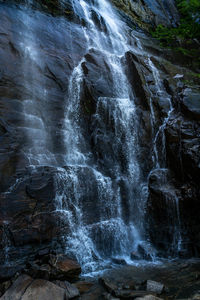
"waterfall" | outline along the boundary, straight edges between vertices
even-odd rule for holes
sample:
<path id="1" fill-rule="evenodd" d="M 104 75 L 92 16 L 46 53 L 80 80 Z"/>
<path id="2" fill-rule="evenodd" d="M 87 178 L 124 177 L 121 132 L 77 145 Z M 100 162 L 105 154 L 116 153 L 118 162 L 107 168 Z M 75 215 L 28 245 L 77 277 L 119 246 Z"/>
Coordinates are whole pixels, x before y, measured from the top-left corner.
<path id="1" fill-rule="evenodd" d="M 28 178 L 37 173 L 41 166 L 48 167 L 53 177 L 54 207 L 61 225 L 66 229 L 59 241 L 67 254 L 77 259 L 81 265 L 84 273 L 97 270 L 104 266 L 114 258 L 122 258 L 130 262 L 130 255 L 133 251 L 137 259 L 143 259 L 145 255 L 141 254 L 141 249 L 150 257 L 155 258 L 155 251 L 150 246 L 145 234 L 145 207 L 148 196 L 147 191 L 148 184 L 141 166 L 140 155 L 140 147 L 138 139 L 139 126 L 136 103 L 136 96 L 128 79 L 123 60 L 127 52 L 131 51 L 137 55 L 149 57 L 142 48 L 140 41 L 136 36 L 132 37 L 134 41 L 133 47 L 126 38 L 128 29 L 108 0 L 73 0 L 72 7 L 79 20 L 76 30 L 80 30 L 85 49 L 80 53 L 73 53 L 73 46 L 64 44 L 65 26 L 70 26 L 64 17 L 58 17 L 55 22 L 57 27 L 56 33 L 62 41 L 59 46 L 65 45 L 67 50 L 72 52 L 67 66 L 65 54 L 60 63 L 71 71 L 64 73 L 64 84 L 58 80 L 54 84 L 59 90 L 59 98 L 49 101 L 50 89 L 53 81 L 48 81 L 49 77 L 57 78 L 51 68 L 45 60 L 45 47 L 40 45 L 42 38 L 38 38 L 36 33 L 38 29 L 34 17 L 34 12 L 31 8 L 33 1 L 26 1 L 26 5 L 21 7 L 18 13 L 22 22 L 20 35 L 22 84 L 24 92 L 22 96 L 20 117 L 21 121 L 17 129 L 23 136 L 22 152 L 24 156 L 22 167 L 29 170 L 7 189 L 5 195 L 13 192 L 22 184 L 26 186 Z M 87 82 L 86 78 L 88 58 L 92 61 L 94 54 L 104 62 L 104 66 L 98 65 L 98 80 L 92 84 L 97 86 L 104 75 L 109 77 L 110 86 L 105 91 L 101 91 L 94 100 L 93 111 L 88 113 L 89 117 L 84 115 L 83 100 L 84 89 Z M 170 105 L 170 112 L 155 135 L 154 144 L 154 169 L 166 169 L 165 152 L 165 139 L 164 130 L 173 109 Z M 146 64 L 152 72 L 156 86 L 158 95 L 162 97 L 163 89 L 159 82 L 159 74 L 151 60 L 147 59 Z M 181 224 L 179 210 L 178 198 L 176 198 L 176 218 L 175 227 L 179 228 Z M 51 51 L 51 58 L 50 62 L 57 63 L 55 49 L 57 45 L 53 45 Z M 156 124 L 152 98 L 150 104 L 152 116 L 152 127 Z M 174 243 L 182 240 L 177 228 L 174 234 Z M 68 1 L 60 0 L 60 8 L 64 11 Z M 160 136 L 162 137 L 162 152 L 157 147 Z M 5 259 L 9 258 L 9 242 L 5 251 Z M 54 35 L 53 27 L 48 31 Z M 54 115 L 55 106 L 58 112 Z M 48 35 L 47 42 L 51 41 Z M 7 235 L 3 238 L 7 241 Z"/>
<path id="2" fill-rule="evenodd" d="M 63 238 L 67 253 L 75 256 L 81 264 L 84 272 L 93 271 L 99 267 L 99 262 L 113 257 L 128 257 L 132 251 L 136 252 L 139 244 L 145 244 L 144 237 L 143 219 L 146 194 L 144 190 L 145 183 L 141 179 L 141 172 L 137 157 L 138 147 L 136 135 L 137 119 L 133 94 L 125 73 L 121 60 L 129 48 L 123 34 L 123 24 L 113 10 L 108 1 L 95 1 L 93 5 L 88 1 L 81 0 L 79 4 L 82 8 L 85 20 L 83 31 L 87 44 L 87 52 L 96 50 L 106 57 L 106 61 L 112 75 L 113 87 L 113 92 L 112 96 L 99 97 L 96 106 L 96 112 L 92 118 L 92 136 L 97 158 L 102 151 L 101 163 L 95 158 L 90 147 L 84 137 L 80 121 L 81 117 L 80 106 L 81 91 L 84 77 L 82 66 L 85 61 L 85 57 L 81 60 L 72 73 L 65 99 L 65 106 L 63 136 L 65 147 L 65 166 L 55 179 L 56 191 L 56 200 L 57 211 L 61 212 L 69 228 L 69 232 Z M 99 22 L 94 22 L 94 15 L 98 18 Z"/>
<path id="3" fill-rule="evenodd" d="M 163 97 L 169 104 L 169 110 L 166 117 L 164 118 L 163 122 L 159 127 L 157 131 L 154 135 L 153 146 L 153 151 L 154 155 L 153 157 L 154 165 L 153 170 L 150 172 L 149 177 L 154 172 L 158 171 L 162 171 L 159 183 L 161 189 L 166 190 L 165 199 L 169 217 L 169 224 L 172 228 L 171 236 L 173 237 L 172 239 L 171 248 L 169 252 L 171 251 L 172 255 L 178 255 L 182 249 L 182 243 L 181 220 L 179 206 L 179 199 L 177 195 L 175 190 L 171 188 L 167 178 L 167 173 L 166 150 L 166 146 L 165 129 L 170 117 L 174 110 L 171 99 L 164 90 L 160 81 L 160 77 L 159 72 L 154 65 L 150 58 L 148 58 L 148 63 L 150 68 L 151 68 L 154 79 L 158 97 Z M 155 128 L 155 116 L 153 107 L 152 103 L 152 99 L 150 99 L 150 107 L 151 111 L 152 121 L 153 128 Z M 173 220 L 171 217 L 172 214 Z"/>
<path id="4" fill-rule="evenodd" d="M 32 16 L 32 10 L 30 10 L 33 1 L 26 1 L 24 9 L 20 12 L 25 28 L 21 35 L 21 41 L 20 45 L 24 58 L 22 63 L 22 67 L 24 90 L 23 109 L 21 113 L 23 116 L 23 120 L 21 126 L 24 135 L 27 142 L 23 150 L 25 156 L 28 164 L 33 167 L 37 165 L 55 165 L 56 161 L 55 157 L 51 151 L 52 146 L 51 143 L 51 138 L 47 126 L 47 117 L 45 113 L 45 105 L 48 100 L 48 95 L 43 76 L 41 74 L 40 69 L 43 63 L 43 62 L 38 51 L 37 39 L 34 32 L 34 22 Z"/>

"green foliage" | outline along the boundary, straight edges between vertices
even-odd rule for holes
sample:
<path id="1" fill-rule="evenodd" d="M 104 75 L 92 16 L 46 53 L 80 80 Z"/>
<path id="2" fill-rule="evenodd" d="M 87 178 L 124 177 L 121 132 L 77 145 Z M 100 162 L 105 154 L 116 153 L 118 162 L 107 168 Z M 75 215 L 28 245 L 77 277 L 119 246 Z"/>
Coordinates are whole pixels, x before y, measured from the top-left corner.
<path id="1" fill-rule="evenodd" d="M 200 36 L 200 0 L 176 0 L 177 6 L 179 10 L 181 17 L 179 26 L 172 28 L 168 28 L 162 25 L 157 26 L 156 30 L 152 32 L 153 37 L 159 39 L 162 46 L 171 48 L 181 53 L 187 57 L 190 57 L 197 61 L 197 65 L 200 66 L 200 52 L 199 48 Z"/>

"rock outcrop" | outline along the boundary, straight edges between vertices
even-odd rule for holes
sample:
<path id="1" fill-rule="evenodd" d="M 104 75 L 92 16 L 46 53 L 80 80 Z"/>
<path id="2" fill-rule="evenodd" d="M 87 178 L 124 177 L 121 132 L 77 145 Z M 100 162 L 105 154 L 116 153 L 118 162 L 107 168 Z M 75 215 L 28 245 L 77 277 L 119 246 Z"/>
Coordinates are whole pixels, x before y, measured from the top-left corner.
<path id="1" fill-rule="evenodd" d="M 83 11 L 78 3 L 75 11 L 70 0 L 63 10 L 56 1 L 38 1 L 25 10 L 23 1 L 0 1 L 0 18 L 1 22 L 0 35 L 0 158 L 0 264 L 5 267 L 0 274 L 1 280 L 7 280 L 23 269 L 30 259 L 29 272 L 32 277 L 43 274 L 47 277 L 41 281 L 34 280 L 20 299 L 35 298 L 34 289 L 41 286 L 41 294 L 46 286 L 43 298 L 48 297 L 51 288 L 62 299 L 66 294 L 62 284 L 46 283 L 46 279 L 59 280 L 69 279 L 70 275 L 66 276 L 69 261 L 59 264 L 59 260 L 46 265 L 32 264 L 37 254 L 46 249 L 49 254 L 55 249 L 62 254 L 63 238 L 70 230 L 61 206 L 59 210 L 55 199 L 59 198 L 62 205 L 62 195 L 58 193 L 59 186 L 57 180 L 65 172 L 69 174 L 74 167 L 65 165 L 64 155 L 68 150 L 63 143 L 65 110 L 64 98 L 69 97 L 68 86 L 73 83 L 76 92 L 75 82 L 69 82 L 74 69 L 79 65 L 83 78 L 80 89 L 81 108 L 77 116 L 82 129 L 85 143 L 78 145 L 83 148 L 88 145 L 95 160 L 104 175 L 116 179 L 116 174 L 111 173 L 108 166 L 115 164 L 113 158 L 119 160 L 122 173 L 128 168 L 120 147 L 117 152 L 112 149 L 113 140 L 106 141 L 99 125 L 98 130 L 98 139 L 95 139 L 95 115 L 100 97 L 113 98 L 113 86 L 112 71 L 103 52 L 98 49 L 88 48 L 87 37 L 84 33 L 86 26 Z M 130 45 L 136 45 L 139 49 L 137 53 L 127 51 L 121 60 L 132 90 L 137 112 L 137 137 L 140 150 L 137 155 L 143 171 L 141 175 L 143 182 L 148 182 L 149 194 L 146 209 L 146 235 L 162 256 L 200 256 L 199 202 L 200 148 L 200 119 L 199 78 L 195 79 L 196 87 L 189 87 L 188 80 L 192 78 L 192 71 L 175 64 L 176 58 L 171 50 L 161 50 L 156 42 L 143 32 L 133 31 L 133 23 L 145 30 L 160 23 L 171 26 L 180 21 L 173 1 L 113 1 L 128 25 L 126 32 Z M 94 173 L 91 167 L 77 166 L 77 179 L 87 178 L 89 184 L 82 187 L 84 193 L 89 192 L 89 196 L 80 198 L 80 202 L 83 207 L 83 217 L 85 224 L 89 226 L 100 219 L 96 202 L 99 191 L 94 182 Z M 120 187 L 122 195 L 122 214 L 128 219 L 126 190 L 122 182 Z M 101 33 L 106 33 L 106 27 L 100 16 L 94 10 L 93 17 Z M 27 133 L 30 124 L 26 116 L 31 114 L 37 138 L 37 142 Z M 160 161 L 159 171 L 155 164 L 155 140 L 157 144 L 157 150 L 165 161 L 165 165 Z M 101 249 L 104 238 L 95 227 L 90 226 L 91 236 L 98 237 Z M 101 112 L 112 135 L 115 130 L 113 124 L 108 122 L 108 114 Z M 44 151 L 46 145 L 49 150 L 48 155 L 56 159 L 49 162 Z M 70 181 L 64 185 L 72 195 L 73 187 Z M 151 64 L 159 71 L 160 77 L 158 83 Z M 36 109 L 28 105 L 31 98 L 35 99 L 37 105 Z M 36 144 L 40 146 L 41 156 L 36 152 Z M 182 243 L 180 250 L 174 247 L 177 242 Z M 80 267 L 76 265 L 76 276 L 80 274 Z M 170 100 L 174 108 L 170 113 Z M 46 103 L 45 113 L 41 103 Z M 33 167 L 29 160 L 37 162 Z M 162 93 L 157 92 L 161 84 Z M 37 166 L 40 158 L 42 162 L 41 166 Z M 71 210 L 77 209 L 71 204 Z M 124 297 L 115 293 L 115 297 Z M 27 282 L 33 279 L 26 277 Z M 6 261 L 12 264 L 5 265 Z"/>

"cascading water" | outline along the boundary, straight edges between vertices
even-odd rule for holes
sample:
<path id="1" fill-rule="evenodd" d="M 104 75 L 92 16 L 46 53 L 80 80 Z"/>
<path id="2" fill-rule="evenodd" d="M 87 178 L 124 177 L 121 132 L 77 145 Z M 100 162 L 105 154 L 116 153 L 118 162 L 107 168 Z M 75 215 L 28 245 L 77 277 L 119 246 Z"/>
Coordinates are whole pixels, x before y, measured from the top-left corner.
<path id="1" fill-rule="evenodd" d="M 179 206 L 179 199 L 177 195 L 175 190 L 170 188 L 170 185 L 167 178 L 166 148 L 165 129 L 168 121 L 170 117 L 174 110 L 172 105 L 171 98 L 165 93 L 159 78 L 159 72 L 154 65 L 150 58 L 148 58 L 148 63 L 150 68 L 151 68 L 154 79 L 158 97 L 163 97 L 169 104 L 169 110 L 166 117 L 164 118 L 163 122 L 154 135 L 153 147 L 154 157 L 153 156 L 154 163 L 154 167 L 152 171 L 149 175 L 150 177 L 152 172 L 161 171 L 160 183 L 160 187 L 164 190 L 166 190 L 165 199 L 167 206 L 169 218 L 169 223 L 172 228 L 171 236 L 173 236 L 171 247 L 170 252 L 171 250 L 172 255 L 177 255 L 182 249 L 182 243 L 181 222 Z M 154 129 L 155 127 L 155 118 L 154 111 L 151 98 L 150 100 L 150 104 L 152 119 L 152 123 Z M 171 214 L 174 217 L 171 220 Z"/>
<path id="2" fill-rule="evenodd" d="M 42 103 L 38 100 L 43 98 L 43 105 L 47 98 L 47 92 L 45 88 L 45 82 L 43 82 L 38 70 L 40 67 L 41 61 L 37 49 L 38 48 L 35 35 L 33 31 L 33 24 L 31 23 L 32 19 L 30 16 L 30 11 L 29 11 L 32 1 L 26 1 L 25 10 L 21 10 L 22 18 L 26 27 L 27 28 L 23 31 L 21 45 L 22 51 L 24 58 L 22 66 L 22 70 L 24 78 L 24 84 L 25 90 L 23 104 L 23 109 L 22 113 L 24 117 L 22 128 L 26 137 L 27 141 L 27 146 L 23 149 L 26 157 L 28 161 L 29 165 L 45 165 L 52 164 L 53 158 L 49 150 L 49 145 L 47 145 L 48 134 L 43 120 L 44 116 L 43 114 Z"/>
<path id="3" fill-rule="evenodd" d="M 122 61 L 127 51 L 143 54 L 140 42 L 135 36 L 136 47 L 129 45 L 125 37 L 126 27 L 107 0 L 87 1 L 83 0 L 72 2 L 74 13 L 80 14 L 82 18 L 80 28 L 86 45 L 85 54 L 81 55 L 72 68 L 70 78 L 66 78 L 68 85 L 63 97 L 59 104 L 59 120 L 54 123 L 51 104 L 48 100 L 48 85 L 46 81 L 48 76 L 53 76 L 53 72 L 44 77 L 41 70 L 49 71 L 49 67 L 44 67 L 45 49 L 39 47 L 37 37 L 34 31 L 34 19 L 30 13 L 31 1 L 27 1 L 25 7 L 19 12 L 25 26 L 20 45 L 23 56 L 22 70 L 24 90 L 22 110 L 22 122 L 19 128 L 25 137 L 26 142 L 22 147 L 25 159 L 25 166 L 37 173 L 37 166 L 52 166 L 54 171 L 53 176 L 55 192 L 55 209 L 66 229 L 62 237 L 62 243 L 66 253 L 76 257 L 81 264 L 83 272 L 93 271 L 99 268 L 108 260 L 115 257 L 123 257 L 128 260 L 132 251 L 141 258 L 138 249 L 140 245 L 153 257 L 154 253 L 145 239 L 144 219 L 147 196 L 147 180 L 143 178 L 139 157 L 140 151 L 137 134 L 139 130 L 135 102 L 135 95 L 129 82 Z M 90 137 L 89 139 L 84 124 L 82 97 L 85 79 L 84 68 L 87 61 L 87 56 L 95 53 L 103 59 L 111 84 L 110 89 L 96 99 L 95 112 L 91 114 Z M 164 155 L 164 128 L 166 124 L 167 118 L 155 138 L 154 147 L 156 168 L 165 168 L 164 164 L 159 162 Z M 163 88 L 159 86 L 158 75 L 150 60 L 147 63 L 152 71 L 158 93 L 162 93 Z M 157 137 L 163 135 L 163 147 L 162 155 L 158 154 L 157 143 Z M 19 179 L 8 189 L 7 194 L 16 189 L 20 183 L 28 178 L 24 177 Z M 63 32 L 66 24 L 62 16 L 58 21 Z M 99 68 L 99 77 L 96 86 L 100 82 L 103 71 Z M 66 1 L 62 0 L 59 5 L 65 10 Z M 155 117 L 152 113 L 152 124 L 155 124 Z M 56 56 L 54 48 L 51 56 Z M 177 212 L 177 217 L 180 224 L 180 217 Z M 175 242 L 180 238 L 176 235 Z M 6 260 L 9 253 L 5 252 Z M 153 114 L 153 106 L 151 101 L 151 108 Z M 63 86 L 58 82 L 59 88 Z M 178 213 L 178 201 L 176 205 Z"/>
<path id="4" fill-rule="evenodd" d="M 80 125 L 80 101 L 83 76 L 82 64 L 84 63 L 84 57 L 72 73 L 66 98 L 64 137 L 66 150 L 65 159 L 66 168 L 55 179 L 57 190 L 56 202 L 58 211 L 63 213 L 69 226 L 69 231 L 63 238 L 66 245 L 66 251 L 75 255 L 82 265 L 83 271 L 94 270 L 99 265 L 95 261 L 117 256 L 129 256 L 131 251 L 137 251 L 137 246 L 142 243 L 143 235 L 143 219 L 145 199 L 144 184 L 140 177 L 140 169 L 137 158 L 138 148 L 136 134 L 137 119 L 136 115 L 133 95 L 120 60 L 128 49 L 127 44 L 122 35 L 123 29 L 121 22 L 115 14 L 107 1 L 95 1 L 94 5 L 82 0 L 80 4 L 83 10 L 86 24 L 83 28 L 88 47 L 88 52 L 97 50 L 106 57 L 106 62 L 109 66 L 113 83 L 113 97 L 98 97 L 96 112 L 93 116 L 92 127 L 92 136 L 97 153 L 101 149 L 109 147 L 108 152 L 103 151 L 103 163 L 106 167 L 107 176 L 104 169 L 92 156 L 92 152 L 84 139 Z M 101 24 L 95 24 L 94 14 L 101 20 Z"/>

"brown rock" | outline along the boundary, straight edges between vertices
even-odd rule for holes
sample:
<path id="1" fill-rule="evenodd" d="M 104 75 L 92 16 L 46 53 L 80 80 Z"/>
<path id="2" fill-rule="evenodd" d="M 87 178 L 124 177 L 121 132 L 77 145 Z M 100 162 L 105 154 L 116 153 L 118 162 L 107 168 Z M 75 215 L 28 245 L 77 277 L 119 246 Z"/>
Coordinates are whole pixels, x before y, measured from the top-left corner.
<path id="1" fill-rule="evenodd" d="M 118 286 L 116 284 L 105 278 L 100 278 L 99 281 L 108 292 L 114 294 L 112 293 L 116 294 L 115 293 L 118 288 Z"/>
<path id="2" fill-rule="evenodd" d="M 80 293 L 81 294 L 86 293 L 90 290 L 93 285 L 94 284 L 90 282 L 80 281 L 75 284 L 78 289 Z"/>
<path id="3" fill-rule="evenodd" d="M 67 296 L 66 291 L 62 288 L 61 288 L 54 284 L 48 281 L 40 279 L 36 279 L 38 280 L 34 280 L 31 284 L 27 289 L 24 294 L 21 300 L 51 300 L 49 299 L 63 300 L 68 299 Z M 4 299 L 7 300 L 9 299 Z"/>
<path id="4" fill-rule="evenodd" d="M 66 281 L 61 281 L 57 280 L 53 282 L 55 283 L 55 284 L 64 289 L 65 289 L 68 299 L 72 299 L 79 296 L 80 294 L 78 289 L 74 284 L 70 284 L 70 283 Z"/>
<path id="5" fill-rule="evenodd" d="M 33 281 L 33 280 L 30 276 L 24 275 L 22 275 L 17 278 L 17 279 L 12 285 L 0 299 L 3 300 L 21 300 L 22 295 L 23 295 L 27 288 Z"/>
<path id="6" fill-rule="evenodd" d="M 52 272 L 53 277 L 54 277 L 57 279 L 77 279 L 81 272 L 81 268 L 79 264 L 75 261 L 68 258 L 67 256 L 63 255 L 59 254 L 61 255 L 52 255 L 50 256 L 50 260 L 49 262 L 54 269 Z"/>

